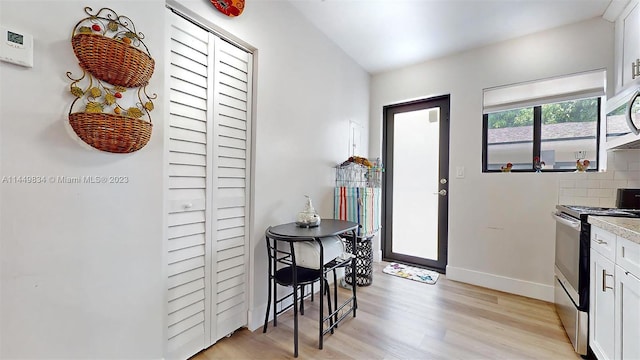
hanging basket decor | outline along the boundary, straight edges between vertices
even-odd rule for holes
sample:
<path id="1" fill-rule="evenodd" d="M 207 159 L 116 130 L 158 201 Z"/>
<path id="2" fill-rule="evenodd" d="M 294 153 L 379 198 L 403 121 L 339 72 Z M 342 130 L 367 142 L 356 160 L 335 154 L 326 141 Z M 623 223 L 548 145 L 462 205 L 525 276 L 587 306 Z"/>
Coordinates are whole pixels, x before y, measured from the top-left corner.
<path id="1" fill-rule="evenodd" d="M 97 149 L 104 151 L 115 153 L 128 153 L 136 151 L 145 146 L 151 137 L 152 123 L 139 119 L 126 117 L 113 114 L 77 112 L 69 114 L 69 122 L 74 131 L 84 142 Z"/>
<path id="2" fill-rule="evenodd" d="M 99 150 L 115 153 L 129 153 L 139 150 L 147 144 L 151 137 L 152 127 L 150 113 L 154 108 L 153 100 L 157 98 L 156 94 L 148 95 L 146 89 L 154 70 L 154 61 L 149 55 L 148 49 L 142 41 L 144 35 L 136 31 L 132 21 L 127 16 L 120 16 L 111 9 L 103 8 L 93 15 L 91 7 L 85 7 L 84 11 L 88 16 L 77 23 L 72 32 L 72 45 L 83 74 L 76 79 L 69 71 L 66 76 L 72 81 L 68 89 L 75 98 L 69 109 L 69 124 L 81 140 Z"/>
<path id="3" fill-rule="evenodd" d="M 153 100 L 157 98 L 156 94 L 150 95 L 146 94 L 146 87 L 137 87 L 137 96 L 126 93 L 127 88 L 120 86 L 112 86 L 95 78 L 85 70 L 81 78 L 73 78 L 71 73 L 67 71 L 67 77 L 72 80 L 69 89 L 76 98 L 71 104 L 68 117 L 70 125 L 78 136 L 86 143 L 99 150 L 115 153 L 129 153 L 139 150 L 147 144 L 151 135 L 152 127 L 150 113 L 154 108 Z M 84 80 L 89 82 L 84 89 L 78 85 Z M 119 103 L 134 102 L 134 106 L 123 106 Z M 148 120 L 143 119 L 146 116 Z"/>
<path id="4" fill-rule="evenodd" d="M 140 32 L 136 32 L 135 26 L 129 17 L 119 15 L 109 8 L 101 8 L 97 13 L 93 14 L 91 7 L 85 7 L 84 11 L 89 16 L 79 21 L 73 29 L 71 41 L 74 52 L 79 61 L 79 65 L 98 79 L 112 84 L 129 88 L 143 86 L 148 83 L 154 71 L 155 62 L 151 57 L 148 49 L 142 40 L 145 36 Z"/>

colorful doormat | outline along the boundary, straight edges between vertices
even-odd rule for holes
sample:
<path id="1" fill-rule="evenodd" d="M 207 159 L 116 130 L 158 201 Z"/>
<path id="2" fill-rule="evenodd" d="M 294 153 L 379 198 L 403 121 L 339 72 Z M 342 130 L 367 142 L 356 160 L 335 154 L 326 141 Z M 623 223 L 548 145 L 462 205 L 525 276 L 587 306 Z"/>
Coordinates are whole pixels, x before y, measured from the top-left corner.
<path id="1" fill-rule="evenodd" d="M 429 284 L 435 284 L 439 277 L 439 273 L 432 271 L 420 268 L 409 266 L 403 264 L 395 263 L 391 263 L 384 268 L 382 272 L 392 275 L 404 278 L 421 282 Z"/>

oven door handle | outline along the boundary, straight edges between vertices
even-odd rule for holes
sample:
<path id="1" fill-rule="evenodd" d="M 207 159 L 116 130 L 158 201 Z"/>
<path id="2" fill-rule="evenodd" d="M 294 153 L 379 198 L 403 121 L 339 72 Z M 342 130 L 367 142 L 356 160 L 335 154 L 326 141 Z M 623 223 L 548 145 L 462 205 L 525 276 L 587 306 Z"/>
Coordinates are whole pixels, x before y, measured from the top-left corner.
<path id="1" fill-rule="evenodd" d="M 554 219 L 558 222 L 565 225 L 570 227 L 577 231 L 581 231 L 581 222 L 578 220 L 574 220 L 568 219 L 562 216 L 561 216 L 554 212 L 550 213 Z"/>

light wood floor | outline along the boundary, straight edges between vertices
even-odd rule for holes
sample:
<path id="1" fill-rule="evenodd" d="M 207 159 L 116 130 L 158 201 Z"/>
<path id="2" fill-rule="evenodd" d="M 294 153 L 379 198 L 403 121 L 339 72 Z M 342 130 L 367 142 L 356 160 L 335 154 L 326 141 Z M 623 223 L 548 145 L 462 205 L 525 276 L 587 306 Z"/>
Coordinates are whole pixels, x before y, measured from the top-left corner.
<path id="1" fill-rule="evenodd" d="M 305 315 L 300 317 L 299 359 L 581 359 L 574 352 L 554 309 L 553 304 L 452 281 L 442 276 L 435 285 L 429 285 L 381 273 L 386 263 L 375 263 L 374 267 L 373 284 L 367 287 L 357 287 L 358 303 L 357 318 L 347 317 L 334 334 L 327 334 L 324 339 L 324 350 L 318 350 L 318 301 L 305 301 Z M 270 322 L 267 333 L 262 333 L 262 328 L 252 332 L 242 329 L 195 356 L 193 360 L 234 359 L 293 359 L 293 310 L 278 317 L 278 325 L 275 329 Z M 346 296 L 348 290 L 341 288 L 339 294 Z"/>

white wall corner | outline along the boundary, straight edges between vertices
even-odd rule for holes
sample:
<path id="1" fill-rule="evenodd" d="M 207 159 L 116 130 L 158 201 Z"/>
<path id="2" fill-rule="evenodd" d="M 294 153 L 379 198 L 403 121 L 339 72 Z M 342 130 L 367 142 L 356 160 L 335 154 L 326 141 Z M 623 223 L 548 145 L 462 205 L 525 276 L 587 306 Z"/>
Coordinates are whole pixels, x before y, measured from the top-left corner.
<path id="1" fill-rule="evenodd" d="M 602 14 L 602 18 L 610 22 L 615 22 L 616 19 L 622 12 L 626 7 L 629 2 L 628 0 L 626 1 L 611 1 L 608 6 L 603 15 Z"/>
<path id="2" fill-rule="evenodd" d="M 461 268 L 448 265 L 446 268 L 446 275 L 447 279 L 471 284 L 496 290 L 527 297 L 549 302 L 553 302 L 554 290 L 553 286 L 512 278 Z"/>

